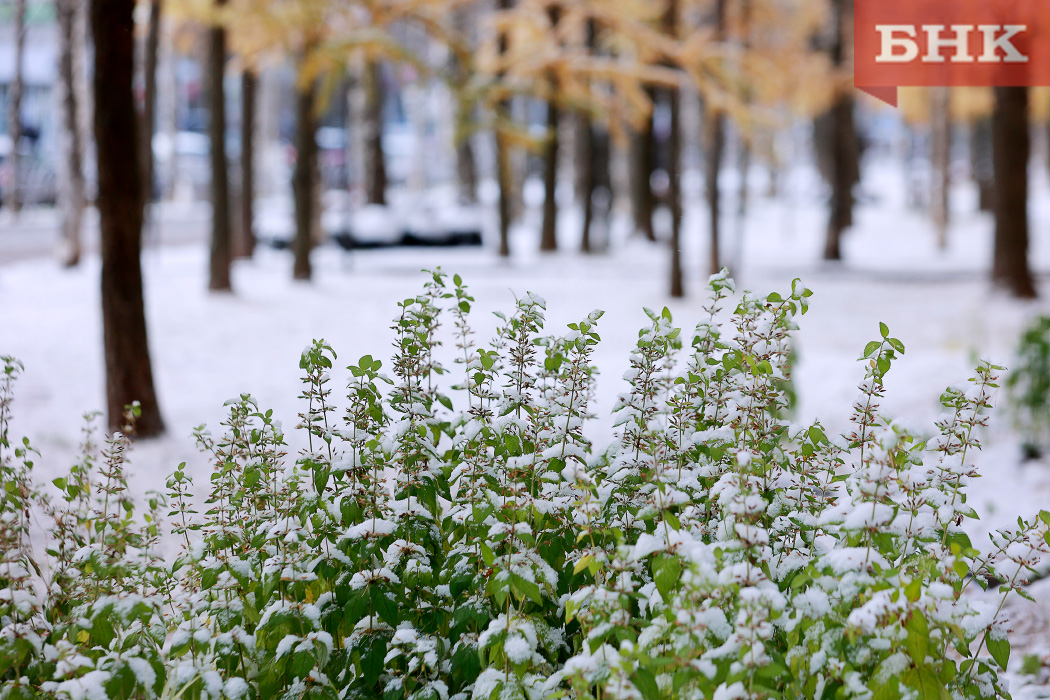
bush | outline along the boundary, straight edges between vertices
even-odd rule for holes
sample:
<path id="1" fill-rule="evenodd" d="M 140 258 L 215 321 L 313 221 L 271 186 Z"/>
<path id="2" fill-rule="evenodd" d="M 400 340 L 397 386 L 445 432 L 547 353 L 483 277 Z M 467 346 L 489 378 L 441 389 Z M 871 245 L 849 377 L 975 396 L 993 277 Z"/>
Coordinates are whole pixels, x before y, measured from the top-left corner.
<path id="1" fill-rule="evenodd" d="M 16 363 L 8 358 L 0 398 L 3 536 L 0 656 L 4 698 L 251 700 L 363 698 L 398 700 L 585 698 L 1005 698 L 1002 675 L 1011 652 L 1000 610 L 965 593 L 998 579 L 1001 599 L 1021 589 L 1025 574 L 1047 551 L 1048 512 L 994 537 L 991 555 L 979 555 L 959 525 L 974 514 L 964 488 L 999 368 L 982 363 L 968 388 L 944 392 L 945 416 L 932 437 L 917 436 L 879 413 L 884 377 L 904 347 L 884 326 L 862 355 L 865 373 L 849 436 L 830 438 L 819 424 L 799 428 L 783 421 L 788 339 L 795 315 L 806 312 L 810 292 L 796 281 L 787 295 L 743 296 L 729 317 L 722 311 L 734 288 L 725 276 L 713 277 L 704 319 L 689 335 L 674 326 L 669 311 L 652 312 L 632 351 L 612 444 L 598 448 L 588 438 L 599 311 L 569 326 L 565 336 L 543 335 L 545 302 L 531 293 L 518 300 L 488 347 L 478 345 L 468 324 L 473 299 L 460 280 L 434 272 L 420 295 L 400 302 L 391 375 L 370 355 L 349 366 L 348 406 L 341 412 L 331 398 L 336 352 L 318 340 L 302 354 L 305 450 L 289 458 L 281 425 L 246 394 L 231 402 L 220 438 L 199 428 L 196 438 L 213 463 L 209 497 L 197 514 L 184 464 L 169 477 L 166 497 L 152 495 L 141 519 L 127 496 L 123 470 L 128 438 L 118 433 L 98 452 L 88 431 L 83 458 L 47 497 L 31 482 L 32 452 L 27 441 L 12 449 L 6 431 Z M 44 561 L 30 551 L 28 517 L 39 509 L 54 520 Z M 447 369 L 436 360 L 442 321 L 450 322 L 458 366 Z M 162 536 L 182 542 L 179 556 L 167 563 L 154 553 Z"/>
<path id="2" fill-rule="evenodd" d="M 1038 457 L 1044 449 L 1050 445 L 1050 317 L 1042 316 L 1035 319 L 1023 333 L 1018 346 L 1016 367 L 1007 375 L 1006 385 L 1015 424 L 1023 437 L 1025 453 L 1031 457 Z"/>

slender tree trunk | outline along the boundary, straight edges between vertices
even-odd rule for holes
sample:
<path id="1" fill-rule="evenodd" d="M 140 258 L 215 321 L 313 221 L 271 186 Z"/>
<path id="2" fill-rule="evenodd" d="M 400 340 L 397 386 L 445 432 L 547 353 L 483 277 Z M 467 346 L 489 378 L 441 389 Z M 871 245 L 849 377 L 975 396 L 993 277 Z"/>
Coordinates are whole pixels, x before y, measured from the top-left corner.
<path id="1" fill-rule="evenodd" d="M 370 59 L 366 64 L 364 73 L 366 102 L 365 107 L 365 125 L 367 184 L 368 204 L 386 205 L 386 196 L 387 176 L 385 154 L 382 143 L 384 88 L 381 64 Z"/>
<path id="2" fill-rule="evenodd" d="M 584 113 L 579 113 L 577 117 L 577 122 L 575 139 L 576 181 L 576 188 L 583 207 L 583 215 L 580 250 L 583 254 L 593 252 L 593 246 L 591 238 L 591 231 L 593 226 L 594 212 L 595 173 L 593 159 L 593 127 L 591 119 Z"/>
<path id="3" fill-rule="evenodd" d="M 144 91 L 142 118 L 143 125 L 142 134 L 143 145 L 141 150 L 143 161 L 144 203 L 147 208 L 153 199 L 154 189 L 154 161 L 152 149 L 152 141 L 154 132 L 157 95 L 157 71 L 161 15 L 161 0 L 150 0 L 149 24 L 145 46 L 143 67 Z"/>
<path id="4" fill-rule="evenodd" d="M 951 126 L 950 117 L 950 89 L 946 87 L 936 87 L 931 89 L 931 171 L 932 178 L 931 187 L 931 215 L 934 226 L 938 248 L 945 251 L 948 243 L 950 176 Z"/>
<path id="5" fill-rule="evenodd" d="M 972 122 L 970 136 L 970 154 L 972 175 L 978 190 L 978 206 L 980 211 L 993 211 L 994 197 L 994 173 L 992 153 L 992 125 L 990 117 L 981 117 Z"/>
<path id="6" fill-rule="evenodd" d="M 225 74 L 226 44 L 225 28 L 219 24 L 209 28 L 208 75 L 210 116 L 209 125 L 212 214 L 212 230 L 209 273 L 209 289 L 215 291 L 231 291 L 230 269 L 232 257 L 228 163 L 225 140 L 226 122 L 224 78 Z M 225 4 L 225 0 L 216 0 L 217 7 Z"/>
<path id="7" fill-rule="evenodd" d="M 245 70 L 242 74 L 241 96 L 242 100 L 241 111 L 241 151 L 240 240 L 238 248 L 239 257 L 252 258 L 256 242 L 253 225 L 254 199 L 254 180 L 255 119 L 256 107 L 257 78 L 253 70 Z"/>
<path id="8" fill-rule="evenodd" d="M 454 134 L 459 203 L 466 205 L 472 205 L 477 203 L 477 172 L 475 156 L 471 138 L 473 131 L 472 118 L 474 103 L 464 95 L 469 81 L 469 74 L 454 52 L 450 52 L 449 70 L 455 91 Z M 453 11 L 453 22 L 456 30 L 463 38 L 471 35 L 471 13 L 462 7 Z"/>
<path id="9" fill-rule="evenodd" d="M 647 240 L 656 241 L 652 221 L 652 217 L 655 206 L 655 199 L 651 186 L 651 178 L 655 163 L 656 144 L 652 118 L 650 115 L 640 131 L 632 136 L 629 155 L 630 165 L 630 187 L 634 220 L 636 232 L 641 232 Z M 647 91 L 651 102 L 655 103 L 655 89 L 650 86 Z"/>
<path id="10" fill-rule="evenodd" d="M 508 118 L 510 106 L 508 100 L 501 100 L 496 107 L 496 166 L 499 191 L 498 209 L 499 217 L 499 257 L 510 257 L 509 237 L 512 211 L 511 193 L 512 183 L 512 167 L 508 139 L 503 129 L 503 124 Z M 500 56 L 507 52 L 507 38 L 505 32 L 501 32 L 498 43 Z M 513 0 L 497 0 L 497 9 L 501 11 L 510 10 Z"/>
<path id="11" fill-rule="evenodd" d="M 139 436 L 159 435 L 164 429 L 154 386 L 148 346 L 140 256 L 143 204 L 138 114 L 133 91 L 134 53 L 134 0 L 92 0 L 90 4 L 94 49 L 93 91 L 94 95 L 94 136 L 97 144 L 98 194 L 101 240 L 101 289 L 108 423 L 111 430 L 121 430 L 124 407 L 138 400 L 142 412 L 135 425 Z"/>
<path id="12" fill-rule="evenodd" d="M 60 185 L 59 194 L 60 200 L 62 241 L 61 264 L 66 267 L 73 267 L 79 263 L 82 252 L 81 234 L 83 215 L 85 207 L 85 182 L 83 168 L 83 144 L 80 124 L 81 116 L 79 78 L 82 74 L 78 64 L 84 45 L 78 30 L 77 16 L 81 3 L 77 0 L 56 0 L 55 8 L 60 37 L 59 75 L 62 100 L 61 114 L 62 126 L 59 138 L 61 149 Z"/>
<path id="13" fill-rule="evenodd" d="M 1028 264 L 1028 169 L 1030 154 L 1028 103 L 1028 89 L 1024 87 L 996 87 L 993 117 L 993 151 L 995 194 L 994 199 L 995 221 L 994 250 L 992 272 L 993 283 L 1006 289 L 1014 296 L 1021 298 L 1035 298 L 1036 291 Z"/>
<path id="14" fill-rule="evenodd" d="M 841 236 L 853 224 L 853 187 L 859 180 L 859 156 L 854 117 L 854 104 L 852 96 L 844 91 L 836 99 L 828 115 L 829 132 L 828 137 L 828 161 L 831 191 L 828 224 L 823 258 L 827 260 L 841 260 Z M 834 33 L 830 52 L 831 64 L 838 69 L 847 64 L 846 37 L 847 27 L 850 23 L 852 3 L 842 0 L 833 0 L 832 20 Z"/>
<path id="15" fill-rule="evenodd" d="M 681 149 L 680 126 L 680 90 L 676 87 L 664 89 L 670 110 L 670 130 L 667 146 L 668 202 L 672 217 L 670 245 L 671 250 L 670 295 L 674 298 L 684 297 L 685 291 L 681 249 L 681 222 L 682 214 L 680 184 L 680 155 Z M 670 0 L 666 9 L 663 20 L 665 34 L 672 38 L 677 36 L 677 26 L 678 0 Z"/>
<path id="16" fill-rule="evenodd" d="M 6 204 L 15 215 L 21 210 L 23 205 L 21 188 L 20 143 L 22 135 L 21 107 L 23 88 L 23 68 L 26 27 L 26 0 L 15 0 L 15 50 L 13 78 L 9 87 L 8 100 L 8 132 L 11 139 L 12 147 L 9 159 L 11 178 L 10 186 L 5 194 L 7 200 Z"/>
<path id="17" fill-rule="evenodd" d="M 544 153 L 544 197 L 540 247 L 541 251 L 549 252 L 557 250 L 557 222 L 558 210 L 556 197 L 560 139 L 559 129 L 560 121 L 560 109 L 553 94 L 558 90 L 557 76 L 551 72 L 549 79 L 552 95 L 547 104 L 547 141 Z M 553 31 L 560 18 L 560 8 L 556 5 L 548 7 L 548 16 Z"/>
<path id="18" fill-rule="evenodd" d="M 716 274 L 722 269 L 721 240 L 721 204 L 720 177 L 725 147 L 725 116 L 720 109 L 709 104 L 704 108 L 705 179 L 705 191 L 708 208 L 709 226 L 709 274 Z M 714 20 L 716 41 L 725 41 L 726 29 L 726 0 L 716 0 Z"/>
<path id="19" fill-rule="evenodd" d="M 313 245 L 312 224 L 314 217 L 313 211 L 315 200 L 313 193 L 315 182 L 313 174 L 316 168 L 315 163 L 317 159 L 315 102 L 317 88 L 313 80 L 309 85 L 298 87 L 296 104 L 297 122 L 297 134 L 296 139 L 297 157 L 292 181 L 295 206 L 296 233 L 293 245 L 294 253 L 293 278 L 297 280 L 310 280 L 312 275 L 310 253 Z"/>

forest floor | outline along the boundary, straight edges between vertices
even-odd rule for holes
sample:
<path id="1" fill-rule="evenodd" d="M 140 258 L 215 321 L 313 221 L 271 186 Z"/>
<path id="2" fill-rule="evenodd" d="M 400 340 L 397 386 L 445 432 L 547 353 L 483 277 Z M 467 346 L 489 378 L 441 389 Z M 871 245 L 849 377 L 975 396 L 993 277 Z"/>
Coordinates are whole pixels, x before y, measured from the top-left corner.
<path id="1" fill-rule="evenodd" d="M 625 216 L 615 217 L 609 252 L 586 257 L 575 252 L 578 212 L 568 208 L 561 217 L 563 252 L 544 256 L 535 252 L 540 213 L 531 206 L 514 234 L 514 257 L 500 262 L 491 248 L 389 249 L 344 253 L 328 246 L 314 253 L 315 279 L 311 284 L 293 283 L 289 252 L 260 249 L 255 259 L 234 263 L 232 294 L 207 293 L 205 245 L 149 248 L 144 256 L 151 352 L 159 397 L 168 429 L 166 437 L 136 444 L 132 457 L 134 490 L 155 489 L 182 460 L 199 476 L 209 468 L 194 447 L 191 430 L 204 422 L 218 431 L 225 400 L 249 391 L 289 427 L 297 423 L 300 353 L 312 338 L 325 338 L 340 355 L 339 368 L 364 354 L 388 357 L 397 302 L 422 288 L 420 269 L 438 267 L 462 275 L 478 302 L 472 317 L 480 340 L 490 337 L 495 323 L 489 311 L 509 308 L 516 294 L 533 291 L 548 299 L 548 331 L 557 332 L 597 307 L 607 311 L 599 326 L 603 341 L 594 358 L 601 371 L 593 432 L 612 434 L 608 411 L 624 385 L 621 379 L 645 308 L 670 307 L 677 323 L 689 329 L 700 318 L 708 260 L 703 208 L 694 196 L 687 203 L 684 224 L 688 298 L 670 302 L 666 295 L 669 257 L 665 246 L 627 237 Z M 938 398 L 945 387 L 965 380 L 980 357 L 1009 366 L 1020 331 L 1035 314 L 1050 314 L 1050 186 L 1040 173 L 1033 178 L 1031 252 L 1042 296 L 1038 302 L 1017 302 L 996 292 L 988 284 L 992 224 L 989 215 L 975 213 L 973 191 L 961 185 L 954 193 L 954 221 L 947 250 L 938 251 L 927 217 L 905 205 L 908 187 L 898 165 L 876 163 L 863 187 L 855 227 L 844 241 L 844 262 L 820 262 L 825 217 L 813 174 L 799 169 L 775 200 L 759 196 L 764 183 L 755 181 L 748 215 L 740 226 L 730 213 L 725 220 L 725 245 L 740 287 L 763 293 L 786 289 L 797 276 L 816 293 L 797 334 L 797 421 L 821 420 L 830 430 L 844 430 L 863 370 L 856 360 L 883 320 L 908 349 L 888 375 L 884 412 L 930 430 L 940 411 Z M 17 386 L 12 435 L 28 435 L 43 455 L 38 467 L 42 480 L 68 467 L 76 453 L 83 413 L 104 407 L 97 257 L 89 256 L 79 268 L 65 272 L 47 258 L 0 266 L 0 353 L 22 358 L 27 368 Z M 1050 461 L 1021 463 L 1018 437 L 1011 428 L 1001 395 L 977 463 L 985 476 L 970 489 L 970 502 L 984 518 L 969 525 L 975 544 L 985 541 L 988 532 L 1050 507 Z M 1015 698 L 1050 697 L 1050 580 L 1032 585 L 1035 604 L 1017 600 L 1009 609 L 1014 635 L 1014 667 L 1029 653 L 1043 658 L 1043 678 L 1014 675 Z M 345 372 L 336 372 L 335 387 L 346 383 Z"/>

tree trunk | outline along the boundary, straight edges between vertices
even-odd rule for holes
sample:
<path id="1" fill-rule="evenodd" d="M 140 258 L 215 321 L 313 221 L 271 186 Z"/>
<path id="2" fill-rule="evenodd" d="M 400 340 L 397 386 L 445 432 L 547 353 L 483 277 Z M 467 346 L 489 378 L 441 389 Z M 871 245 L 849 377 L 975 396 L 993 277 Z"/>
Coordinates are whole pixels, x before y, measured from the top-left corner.
<path id="1" fill-rule="evenodd" d="M 26 31 L 26 0 L 15 0 L 15 51 L 13 76 L 8 95 L 8 131 L 12 145 L 9 160 L 11 178 L 10 186 L 5 194 L 7 200 L 6 204 L 16 215 L 21 209 L 23 203 L 21 189 L 20 143 L 22 135 L 21 108 L 23 85 L 24 48 Z"/>
<path id="2" fill-rule="evenodd" d="M 164 429 L 155 391 L 148 347 L 140 257 L 143 208 L 139 128 L 133 88 L 134 56 L 134 0 L 94 0 L 90 3 L 94 50 L 93 90 L 94 96 L 94 135 L 97 146 L 98 184 L 98 205 L 101 239 L 101 291 L 108 419 L 110 430 L 121 430 L 124 407 L 136 400 L 141 404 L 141 414 L 136 423 L 136 433 L 141 436 L 159 435 Z"/>
<path id="3" fill-rule="evenodd" d="M 680 184 L 680 155 L 681 149 L 680 126 L 680 92 L 677 87 L 664 88 L 670 110 L 670 129 L 667 148 L 668 202 L 671 213 L 671 231 L 670 246 L 671 250 L 670 295 L 674 298 L 684 297 L 685 293 L 681 248 L 681 222 L 682 214 Z M 677 24 L 678 0 L 670 0 L 666 9 L 663 20 L 665 34 L 673 38 L 677 36 Z"/>
<path id="4" fill-rule="evenodd" d="M 474 106 L 472 101 L 466 98 L 464 94 L 469 81 L 469 74 L 454 52 L 450 52 L 449 71 L 455 91 L 456 102 L 454 120 L 454 131 L 457 180 L 459 203 L 466 205 L 472 205 L 477 203 L 477 174 L 476 161 L 471 139 L 473 133 L 472 114 Z M 460 36 L 467 37 L 471 34 L 471 13 L 463 7 L 453 10 L 453 24 Z"/>
<path id="5" fill-rule="evenodd" d="M 251 69 L 242 72 L 241 101 L 241 152 L 240 237 L 237 256 L 249 258 L 253 256 L 256 241 L 253 225 L 254 197 L 254 160 L 256 99 L 257 77 Z"/>
<path id="6" fill-rule="evenodd" d="M 152 141 L 154 133 L 157 91 L 156 83 L 159 45 L 161 9 L 161 0 L 150 0 L 149 26 L 145 45 L 143 66 L 144 94 L 142 117 L 142 137 L 143 145 L 141 150 L 143 161 L 144 203 L 147 207 L 153 199 L 154 189 L 154 161 L 152 149 Z"/>
<path id="7" fill-rule="evenodd" d="M 828 223 L 823 258 L 827 260 L 841 260 L 841 239 L 843 232 L 852 225 L 853 187 L 859 180 L 859 153 L 853 114 L 853 99 L 849 93 L 844 92 L 837 97 L 827 116 L 828 128 L 827 158 L 829 181 L 831 190 Z M 830 50 L 830 56 L 833 67 L 840 68 L 846 64 L 847 58 L 845 34 L 852 4 L 842 0 L 834 0 L 832 15 L 834 33 Z"/>
<path id="8" fill-rule="evenodd" d="M 80 0 L 56 0 L 55 8 L 60 37 L 59 79 L 62 99 L 61 106 L 62 128 L 59 137 L 61 156 L 59 197 L 62 239 L 61 264 L 66 267 L 73 267 L 79 263 L 82 253 L 81 230 L 85 205 L 85 182 L 83 168 L 83 144 L 80 123 L 79 78 L 82 74 L 78 64 L 84 48 L 84 43 L 77 29 L 77 15 L 81 6 Z"/>
<path id="9" fill-rule="evenodd" d="M 210 112 L 209 127 L 212 213 L 212 230 L 209 272 L 209 291 L 231 291 L 230 269 L 232 257 L 228 163 L 225 140 L 226 123 L 224 82 L 226 51 L 226 34 L 223 25 L 213 25 L 209 30 L 208 68 L 209 102 Z M 217 7 L 225 4 L 225 0 L 216 0 Z"/>
<path id="10" fill-rule="evenodd" d="M 385 156 L 382 142 L 384 90 L 381 64 L 370 59 L 366 64 L 364 77 L 366 101 L 365 112 L 365 123 L 367 196 L 369 204 L 386 205 L 387 174 Z"/>
<path id="11" fill-rule="evenodd" d="M 931 215 L 934 226 L 938 248 L 944 251 L 947 247 L 950 204 L 949 199 L 950 177 L 951 124 L 950 119 L 950 89 L 946 87 L 933 87 L 931 91 L 931 173 L 932 177 L 931 188 Z"/>
<path id="12" fill-rule="evenodd" d="M 1030 144 L 1028 106 L 1028 89 L 1024 87 L 996 87 L 993 117 L 993 154 L 995 191 L 994 198 L 995 226 L 992 277 L 993 283 L 1008 290 L 1013 296 L 1021 298 L 1035 298 L 1036 290 L 1029 270 L 1027 257 L 1028 239 L 1028 167 L 1030 155 Z"/>
<path id="13" fill-rule="evenodd" d="M 558 161 L 560 140 L 558 131 L 560 118 L 560 111 L 554 101 L 549 101 L 547 111 L 547 125 L 548 141 L 546 145 L 544 156 L 544 189 L 545 195 L 543 207 L 540 250 L 548 252 L 557 250 L 557 215 L 558 211 L 556 199 Z"/>
<path id="14" fill-rule="evenodd" d="M 725 117 L 720 110 L 709 107 L 705 111 L 704 139 L 705 145 L 705 195 L 708 208 L 709 240 L 709 261 L 708 268 L 709 274 L 716 274 L 722 269 L 721 242 L 721 217 L 720 174 L 725 146 Z"/>
<path id="15" fill-rule="evenodd" d="M 992 161 L 992 126 L 990 117 L 981 117 L 972 122 L 970 136 L 970 154 L 972 175 L 978 190 L 978 207 L 980 211 L 991 212 L 994 208 L 994 169 Z"/>
<path id="16" fill-rule="evenodd" d="M 310 280 L 312 275 L 310 255 L 313 244 L 312 232 L 314 216 L 313 210 L 315 201 L 313 190 L 316 182 L 313 174 L 316 168 L 315 164 L 317 157 L 315 104 L 317 87 L 314 80 L 308 85 L 298 87 L 296 104 L 297 122 L 296 148 L 297 154 L 292 183 L 295 208 L 296 233 L 293 245 L 294 255 L 293 278 L 297 280 Z"/>
<path id="17" fill-rule="evenodd" d="M 655 137 L 652 118 L 650 115 L 640 131 L 632 136 L 629 155 L 630 165 L 630 187 L 634 220 L 636 232 L 642 233 L 646 239 L 652 241 L 656 240 L 652 222 L 652 217 L 655 206 L 655 198 L 651 188 L 651 178 L 655 163 Z M 655 103 L 655 90 L 651 86 L 647 90 L 650 100 Z"/>
<path id="18" fill-rule="evenodd" d="M 512 178 L 511 163 L 508 139 L 503 129 L 503 123 L 507 121 L 510 107 L 509 102 L 505 99 L 496 104 L 496 159 L 497 181 L 499 188 L 498 210 L 499 218 L 499 257 L 510 257 L 509 239 L 511 216 Z M 507 52 L 506 32 L 501 32 L 498 42 L 500 56 Z M 501 11 L 510 10 L 513 0 L 497 0 L 497 9 Z"/>

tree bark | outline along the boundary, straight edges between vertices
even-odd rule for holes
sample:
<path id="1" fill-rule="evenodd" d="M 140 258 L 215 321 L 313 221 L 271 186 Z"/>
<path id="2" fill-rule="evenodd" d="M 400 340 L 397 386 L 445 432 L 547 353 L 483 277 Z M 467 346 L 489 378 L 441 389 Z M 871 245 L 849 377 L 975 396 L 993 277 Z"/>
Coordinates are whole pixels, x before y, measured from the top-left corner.
<path id="1" fill-rule="evenodd" d="M 12 148 L 9 157 L 10 173 L 11 177 L 10 186 L 5 193 L 6 204 L 16 215 L 21 210 L 23 205 L 21 188 L 20 143 L 22 135 L 21 108 L 23 85 L 24 48 L 26 31 L 26 0 L 15 0 L 15 52 L 13 78 L 9 87 L 8 100 L 8 133 L 11 139 Z"/>
<path id="2" fill-rule="evenodd" d="M 949 198 L 950 190 L 950 161 L 951 139 L 950 104 L 950 89 L 945 87 L 933 87 L 931 91 L 931 171 L 932 178 L 931 187 L 931 217 L 933 221 L 938 248 L 943 251 L 947 248 L 950 204 Z"/>
<path id="3" fill-rule="evenodd" d="M 680 184 L 680 155 L 681 149 L 680 126 L 680 90 L 674 87 L 664 89 L 670 112 L 670 129 L 667 146 L 668 204 L 671 211 L 671 231 L 670 246 L 671 250 L 670 295 L 674 298 L 684 297 L 685 291 L 681 249 L 681 222 L 682 214 Z M 677 26 L 678 0 L 670 0 L 666 9 L 663 20 L 665 34 L 673 38 L 677 36 Z"/>
<path id="4" fill-rule="evenodd" d="M 995 189 L 994 199 L 995 225 L 992 277 L 993 283 L 1009 291 L 1013 296 L 1021 298 L 1035 298 L 1036 291 L 1029 268 L 1027 255 L 1028 241 L 1028 169 L 1030 154 L 1028 103 L 1028 89 L 1024 87 L 995 87 L 995 103 L 992 120 L 994 177 Z"/>
<path id="5" fill-rule="evenodd" d="M 136 433 L 141 436 L 159 435 L 164 429 L 155 391 L 148 347 L 140 256 L 143 209 L 139 124 L 133 89 L 134 55 L 134 0 L 92 0 L 90 4 L 94 47 L 93 91 L 94 95 L 94 134 L 97 146 L 98 184 L 98 204 L 101 238 L 101 289 L 108 423 L 111 430 L 121 430 L 124 407 L 136 400 L 141 404 L 141 414 L 136 423 Z"/>
<path id="6" fill-rule="evenodd" d="M 725 145 L 725 118 L 722 111 L 708 107 L 705 111 L 705 195 L 708 208 L 709 248 L 709 261 L 708 268 L 709 274 L 717 274 L 721 269 L 721 217 L 720 174 Z"/>
<path id="7" fill-rule="evenodd" d="M 978 207 L 980 211 L 992 212 L 994 208 L 994 169 L 992 161 L 992 126 L 990 117 L 981 117 L 972 122 L 970 136 L 970 155 L 972 176 L 978 188 Z"/>
<path id="8" fill-rule="evenodd" d="M 540 251 L 551 252 L 557 250 L 557 215 L 558 211 L 556 199 L 558 162 L 560 141 L 558 131 L 560 119 L 560 111 L 554 101 L 549 101 L 547 111 L 547 123 L 548 141 L 546 145 L 544 156 L 544 200 L 541 232 Z"/>
<path id="9" fill-rule="evenodd" d="M 382 142 L 383 121 L 384 88 L 381 64 L 370 59 L 366 64 L 364 77 L 366 102 L 365 107 L 365 128 L 367 183 L 367 196 L 369 204 L 386 205 L 387 173 L 385 155 Z"/>
<path id="10" fill-rule="evenodd" d="M 841 260 L 841 236 L 852 225 L 853 213 L 853 187 L 859 180 L 859 152 L 853 113 L 853 99 L 849 93 L 843 92 L 836 99 L 827 116 L 827 160 L 830 189 L 829 216 L 823 258 L 827 260 Z M 846 34 L 852 4 L 844 0 L 834 0 L 832 9 L 833 33 L 832 44 L 829 51 L 832 65 L 839 69 L 847 63 Z"/>
<path id="11" fill-rule="evenodd" d="M 310 253 L 313 246 L 312 230 L 313 226 L 315 197 L 313 192 L 316 182 L 314 176 L 317 158 L 315 105 L 317 88 L 314 80 L 308 85 L 298 87 L 296 104 L 297 122 L 296 148 L 297 154 L 292 184 L 295 207 L 296 234 L 293 245 L 294 253 L 293 278 L 297 280 L 310 280 L 312 275 Z"/>
<path id="12" fill-rule="evenodd" d="M 630 165 L 630 187 L 633 213 L 636 232 L 640 232 L 647 240 L 656 241 L 652 221 L 652 217 L 655 206 L 655 198 L 651 188 L 651 178 L 655 163 L 655 137 L 651 114 L 640 131 L 632 136 L 629 155 Z M 655 103 L 655 89 L 648 86 L 647 91 L 651 102 Z"/>
<path id="13" fill-rule="evenodd" d="M 256 241 L 253 225 L 254 201 L 254 162 L 257 77 L 251 69 L 242 72 L 241 99 L 241 150 L 240 237 L 237 256 L 249 258 L 253 256 Z"/>
<path id="14" fill-rule="evenodd" d="M 503 123 L 507 120 L 510 106 L 508 101 L 504 99 L 496 105 L 496 159 L 497 181 L 499 188 L 498 210 L 499 218 L 499 257 L 510 257 L 509 238 L 511 218 L 512 176 L 508 138 L 503 130 Z M 501 32 L 498 42 L 500 56 L 507 52 L 507 38 L 505 32 Z M 513 0 L 497 0 L 497 9 L 501 11 L 510 10 Z"/>
<path id="15" fill-rule="evenodd" d="M 154 132 L 157 95 L 157 70 L 160 32 L 161 0 L 150 0 L 149 26 L 145 45 L 143 67 L 144 93 L 142 117 L 143 126 L 142 133 L 143 146 L 141 150 L 143 161 L 144 203 L 147 207 L 153 199 L 154 189 L 154 161 L 152 149 L 152 141 Z"/>
<path id="16" fill-rule="evenodd" d="M 81 115 L 79 79 L 82 74 L 78 65 L 79 57 L 83 55 L 84 44 L 78 31 L 77 17 L 81 3 L 77 0 L 56 0 L 55 8 L 60 37 L 59 75 L 62 101 L 61 106 L 62 129 L 59 137 L 61 152 L 59 200 L 62 238 L 61 264 L 66 267 L 78 266 L 82 253 L 81 229 L 86 202 L 83 157 L 84 147 L 80 125 Z"/>
<path id="17" fill-rule="evenodd" d="M 473 102 L 465 97 L 464 93 L 469 81 L 468 72 L 454 52 L 450 52 L 449 69 L 455 94 L 454 132 L 458 197 L 460 203 L 466 205 L 477 204 L 477 174 L 476 161 L 471 137 L 473 133 L 472 114 L 474 107 Z M 471 36 L 472 22 L 471 12 L 461 7 L 453 10 L 453 25 L 461 37 Z"/>
<path id="18" fill-rule="evenodd" d="M 232 259 L 228 163 L 225 140 L 226 120 L 224 83 L 226 51 L 226 34 L 223 25 L 214 25 L 208 29 L 209 46 L 208 50 L 209 126 L 212 214 L 212 229 L 209 272 L 209 291 L 231 291 L 230 268 Z M 217 7 L 225 4 L 225 0 L 216 0 Z"/>

